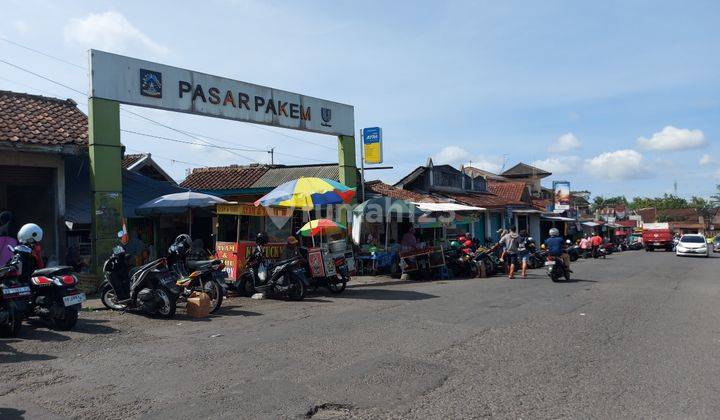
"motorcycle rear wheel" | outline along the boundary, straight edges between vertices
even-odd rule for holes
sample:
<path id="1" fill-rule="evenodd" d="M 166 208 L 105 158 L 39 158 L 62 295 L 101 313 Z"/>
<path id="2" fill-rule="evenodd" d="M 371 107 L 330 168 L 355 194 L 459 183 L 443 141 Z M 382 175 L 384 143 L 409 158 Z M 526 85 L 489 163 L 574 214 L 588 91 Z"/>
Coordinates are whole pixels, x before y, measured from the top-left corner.
<path id="1" fill-rule="evenodd" d="M 295 301 L 300 301 L 304 299 L 306 292 L 306 287 L 303 281 L 299 278 L 293 276 L 292 281 L 295 282 L 294 286 L 288 294 L 288 299 Z"/>
<path id="2" fill-rule="evenodd" d="M 64 314 L 64 318 L 52 318 L 52 322 L 54 327 L 59 330 L 65 331 L 69 331 L 76 325 L 78 318 L 78 310 L 74 308 L 65 308 Z"/>
<path id="3" fill-rule="evenodd" d="M 210 280 L 204 284 L 203 289 L 209 296 L 211 300 L 211 308 L 210 313 L 215 313 L 221 307 L 223 300 L 223 295 L 222 286 L 214 280 Z"/>
<path id="4" fill-rule="evenodd" d="M 343 292 L 346 288 L 347 282 L 348 281 L 346 277 L 342 275 L 342 280 L 338 282 L 334 283 L 332 283 L 328 282 L 327 287 L 327 288 L 331 293 L 335 294 L 339 294 Z"/>
<path id="5" fill-rule="evenodd" d="M 101 301 L 105 307 L 109 309 L 118 311 L 122 311 L 126 309 L 126 305 L 117 302 L 117 296 L 113 288 L 109 284 L 101 290 L 100 295 Z"/>
<path id="6" fill-rule="evenodd" d="M 163 318 L 169 319 L 174 317 L 176 310 L 176 299 L 173 299 L 171 293 L 164 288 L 160 287 L 155 291 L 163 303 L 163 305 L 156 310 L 156 314 Z"/>

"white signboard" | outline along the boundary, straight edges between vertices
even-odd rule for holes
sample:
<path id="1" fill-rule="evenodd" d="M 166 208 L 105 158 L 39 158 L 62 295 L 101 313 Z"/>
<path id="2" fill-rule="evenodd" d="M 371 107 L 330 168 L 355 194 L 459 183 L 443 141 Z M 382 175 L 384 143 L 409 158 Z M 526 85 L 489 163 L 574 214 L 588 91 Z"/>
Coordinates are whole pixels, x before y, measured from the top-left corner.
<path id="1" fill-rule="evenodd" d="M 354 136 L 354 110 L 352 106 L 253 84 L 95 50 L 90 50 L 90 96 L 128 104 L 209 116 L 326 134 Z"/>

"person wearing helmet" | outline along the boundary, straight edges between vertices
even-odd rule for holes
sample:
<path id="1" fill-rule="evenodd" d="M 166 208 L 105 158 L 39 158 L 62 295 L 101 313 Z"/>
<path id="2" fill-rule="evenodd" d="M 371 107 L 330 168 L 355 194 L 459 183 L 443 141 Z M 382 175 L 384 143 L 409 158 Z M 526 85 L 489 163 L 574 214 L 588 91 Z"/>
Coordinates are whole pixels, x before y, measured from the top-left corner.
<path id="1" fill-rule="evenodd" d="M 17 237 L 19 245 L 23 245 L 31 249 L 32 262 L 31 264 L 23 263 L 20 269 L 24 276 L 29 276 L 34 270 L 41 269 L 45 267 L 42 257 L 42 250 L 40 243 L 43 237 L 43 230 L 37 225 L 33 223 L 29 223 L 24 225 L 19 229 Z"/>
<path id="2" fill-rule="evenodd" d="M 268 244 L 268 237 L 266 233 L 264 232 L 259 232 L 256 236 L 255 241 L 258 246 L 264 246 Z"/>
<path id="3" fill-rule="evenodd" d="M 544 243 L 549 255 L 560 258 L 570 272 L 570 259 L 565 249 L 565 242 L 562 237 L 560 237 L 558 228 L 552 228 L 549 232 L 550 237 L 546 239 Z"/>

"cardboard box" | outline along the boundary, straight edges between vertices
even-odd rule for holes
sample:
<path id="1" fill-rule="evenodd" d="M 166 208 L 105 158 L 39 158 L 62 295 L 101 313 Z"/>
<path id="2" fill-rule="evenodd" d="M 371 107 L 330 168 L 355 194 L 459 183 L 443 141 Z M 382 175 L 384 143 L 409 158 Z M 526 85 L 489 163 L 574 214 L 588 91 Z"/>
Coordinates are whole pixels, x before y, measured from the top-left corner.
<path id="1" fill-rule="evenodd" d="M 198 318 L 210 316 L 209 315 L 211 307 L 211 301 L 207 293 L 201 292 L 193 292 L 187 301 L 186 310 L 187 316 Z"/>

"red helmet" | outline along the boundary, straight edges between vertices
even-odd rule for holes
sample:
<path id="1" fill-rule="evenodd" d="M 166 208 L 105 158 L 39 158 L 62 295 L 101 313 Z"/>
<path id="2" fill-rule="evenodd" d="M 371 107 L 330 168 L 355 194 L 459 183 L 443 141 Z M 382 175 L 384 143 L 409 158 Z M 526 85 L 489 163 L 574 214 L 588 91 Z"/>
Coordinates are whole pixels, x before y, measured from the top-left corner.
<path id="1" fill-rule="evenodd" d="M 458 238 L 458 242 L 463 243 L 465 242 L 467 238 L 464 236 L 459 236 Z"/>
<path id="2" fill-rule="evenodd" d="M 473 245 L 472 241 L 468 240 L 467 240 L 462 244 L 466 247 L 471 247 Z"/>

